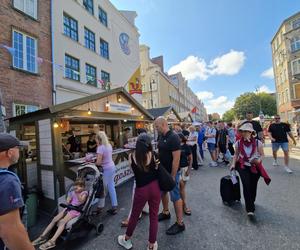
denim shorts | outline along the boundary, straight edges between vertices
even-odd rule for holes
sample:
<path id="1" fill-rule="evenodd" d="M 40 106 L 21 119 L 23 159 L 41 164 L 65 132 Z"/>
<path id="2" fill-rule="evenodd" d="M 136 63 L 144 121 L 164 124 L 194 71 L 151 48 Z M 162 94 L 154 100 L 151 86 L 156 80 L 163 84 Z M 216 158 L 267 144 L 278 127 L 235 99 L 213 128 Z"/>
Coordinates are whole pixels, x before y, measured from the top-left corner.
<path id="1" fill-rule="evenodd" d="M 170 198 L 172 202 L 175 202 L 181 199 L 180 192 L 180 181 L 181 171 L 178 171 L 175 178 L 176 185 L 173 190 L 172 190 L 168 193 L 170 193 Z"/>
<path id="2" fill-rule="evenodd" d="M 216 144 L 214 143 L 207 143 L 208 151 L 211 152 L 215 151 L 216 149 Z"/>
<path id="3" fill-rule="evenodd" d="M 277 142 L 272 142 L 272 150 L 274 151 L 278 151 L 280 147 L 281 147 L 283 151 L 287 152 L 289 149 L 289 147 L 288 142 L 279 143 Z"/>

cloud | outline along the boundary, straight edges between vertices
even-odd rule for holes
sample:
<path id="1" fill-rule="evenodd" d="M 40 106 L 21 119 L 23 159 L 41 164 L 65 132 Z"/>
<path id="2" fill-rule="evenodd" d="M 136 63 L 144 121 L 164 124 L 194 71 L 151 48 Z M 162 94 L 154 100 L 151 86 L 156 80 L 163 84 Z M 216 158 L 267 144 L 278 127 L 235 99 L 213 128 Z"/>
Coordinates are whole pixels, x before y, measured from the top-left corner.
<path id="1" fill-rule="evenodd" d="M 168 72 L 169 74 L 173 74 L 181 72 L 184 77 L 188 80 L 192 80 L 196 79 L 205 80 L 211 76 L 216 75 L 234 75 L 239 73 L 244 64 L 246 57 L 244 52 L 232 50 L 231 51 L 221 56 L 214 58 L 208 65 L 204 59 L 193 55 L 188 56 L 188 57 L 177 64 L 171 67 Z"/>
<path id="2" fill-rule="evenodd" d="M 263 92 L 268 93 L 272 93 L 275 91 L 270 90 L 268 86 L 264 85 L 260 86 L 257 90 L 257 92 L 262 93 Z"/>
<path id="3" fill-rule="evenodd" d="M 234 101 L 228 99 L 228 97 L 224 96 L 220 96 L 214 99 L 211 99 L 205 102 L 205 107 L 207 108 L 207 112 L 210 114 L 215 112 L 220 114 L 221 115 L 225 112 L 230 109 L 234 106 Z"/>
<path id="4" fill-rule="evenodd" d="M 202 92 L 198 92 L 196 93 L 197 97 L 201 100 L 204 100 L 213 98 L 214 94 L 212 92 L 206 91 L 200 91 Z"/>
<path id="5" fill-rule="evenodd" d="M 261 77 L 269 78 L 270 79 L 274 79 L 274 74 L 273 67 L 270 67 L 270 68 L 266 70 L 261 73 Z"/>

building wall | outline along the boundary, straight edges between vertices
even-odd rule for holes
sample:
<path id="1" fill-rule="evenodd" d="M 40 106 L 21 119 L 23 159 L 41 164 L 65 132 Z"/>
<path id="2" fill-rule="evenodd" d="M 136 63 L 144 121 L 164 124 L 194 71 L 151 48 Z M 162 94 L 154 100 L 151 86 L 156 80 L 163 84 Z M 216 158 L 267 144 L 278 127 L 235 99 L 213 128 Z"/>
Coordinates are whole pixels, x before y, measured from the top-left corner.
<path id="1" fill-rule="evenodd" d="M 274 74 L 276 91 L 277 110 L 281 117 L 283 121 L 288 121 L 291 123 L 295 121 L 296 115 L 295 110 L 300 109 L 300 79 L 296 79 L 295 75 L 292 68 L 292 63 L 296 60 L 300 60 L 300 47 L 296 50 L 292 50 L 291 46 L 292 42 L 295 37 L 300 37 L 300 26 L 296 28 L 291 24 L 296 20 L 300 20 L 300 12 L 285 20 L 279 28 L 273 39 L 271 43 L 272 49 L 272 53 Z M 299 94 L 296 92 L 299 88 Z"/>
<path id="2" fill-rule="evenodd" d="M 2 0 L 0 4 L 1 12 L 0 21 L 1 19 L 0 32 L 0 43 L 13 48 L 13 43 L 12 39 L 13 35 L 13 30 L 17 31 L 34 38 L 37 42 L 37 56 L 43 58 L 44 62 L 37 66 L 37 73 L 32 73 L 14 68 L 11 54 L 5 48 L 0 48 L 0 87 L 3 97 L 3 103 L 6 109 L 7 114 L 6 118 L 13 116 L 14 112 L 13 110 L 14 104 L 32 105 L 42 108 L 44 108 L 52 104 L 52 71 L 51 64 L 45 61 L 51 61 L 51 44 L 50 21 L 50 1 L 38 1 L 37 8 L 37 20 L 31 17 L 21 11 L 14 8 L 13 1 L 9 0 Z"/>
<path id="3" fill-rule="evenodd" d="M 54 17 L 53 22 L 54 28 L 54 44 L 55 48 L 54 53 L 55 63 L 61 65 L 65 65 L 65 53 L 80 60 L 80 81 L 71 80 L 66 78 L 64 70 L 56 70 L 54 76 L 57 89 L 57 103 L 63 102 L 103 91 L 98 82 L 96 87 L 87 84 L 85 67 L 86 63 L 96 67 L 97 74 L 97 78 L 101 80 L 101 72 L 102 70 L 110 74 L 110 81 L 113 88 L 122 86 L 126 86 L 126 84 L 138 68 L 140 64 L 139 55 L 139 34 L 134 24 L 134 19 L 137 13 L 128 11 L 123 13 L 119 11 L 107 0 L 94 0 L 94 15 L 88 12 L 83 5 L 83 0 L 63 0 L 65 1 L 54 0 Z M 78 42 L 73 40 L 64 34 L 64 28 L 63 19 L 64 13 L 76 20 L 78 24 Z M 95 35 L 95 52 L 85 47 L 84 32 L 85 27 L 92 31 Z M 126 55 L 122 50 L 119 41 L 119 35 L 124 32 L 129 36 L 129 42 L 130 54 Z M 109 59 L 100 56 L 100 38 L 109 43 Z M 107 14 L 108 23 L 107 27 L 100 22 L 98 16 L 98 9 L 99 5 Z"/>

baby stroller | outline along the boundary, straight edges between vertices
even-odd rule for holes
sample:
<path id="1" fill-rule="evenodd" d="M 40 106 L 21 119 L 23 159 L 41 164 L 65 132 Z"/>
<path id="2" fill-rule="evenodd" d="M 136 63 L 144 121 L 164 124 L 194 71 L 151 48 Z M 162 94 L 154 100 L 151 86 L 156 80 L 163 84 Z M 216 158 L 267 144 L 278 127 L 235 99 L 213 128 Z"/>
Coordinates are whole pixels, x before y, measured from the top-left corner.
<path id="1" fill-rule="evenodd" d="M 89 229 L 93 228 L 96 230 L 96 234 L 100 235 L 103 230 L 104 226 L 103 224 L 94 220 L 95 218 L 92 214 L 92 208 L 93 202 L 97 193 L 104 193 L 104 190 L 102 172 L 93 164 L 86 164 L 79 167 L 77 173 L 77 177 L 85 180 L 86 191 L 88 191 L 88 195 L 87 199 L 85 203 L 78 207 L 70 205 L 64 204 L 60 204 L 61 207 L 82 212 L 79 216 L 69 221 L 66 225 L 65 231 L 62 235 L 62 239 L 67 242 L 76 238 L 84 237 L 89 230 Z M 72 191 L 73 186 L 71 186 L 68 192 Z"/>

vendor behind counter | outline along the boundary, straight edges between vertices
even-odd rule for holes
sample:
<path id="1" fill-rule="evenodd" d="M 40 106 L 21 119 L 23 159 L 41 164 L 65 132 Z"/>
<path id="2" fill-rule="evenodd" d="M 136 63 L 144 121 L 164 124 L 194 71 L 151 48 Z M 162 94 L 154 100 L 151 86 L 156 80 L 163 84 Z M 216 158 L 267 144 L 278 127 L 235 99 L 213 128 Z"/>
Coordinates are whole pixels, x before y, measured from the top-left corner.
<path id="1" fill-rule="evenodd" d="M 95 138 L 96 138 L 96 134 L 94 133 L 93 133 L 89 135 L 89 140 L 87 142 L 87 152 L 90 153 L 96 153 L 97 148 L 97 144 Z"/>
<path id="2" fill-rule="evenodd" d="M 78 137 L 79 131 L 76 131 L 73 127 L 72 129 L 72 135 L 68 138 L 66 147 L 70 153 L 81 152 L 82 152 L 81 145 L 81 139 L 79 135 Z"/>

